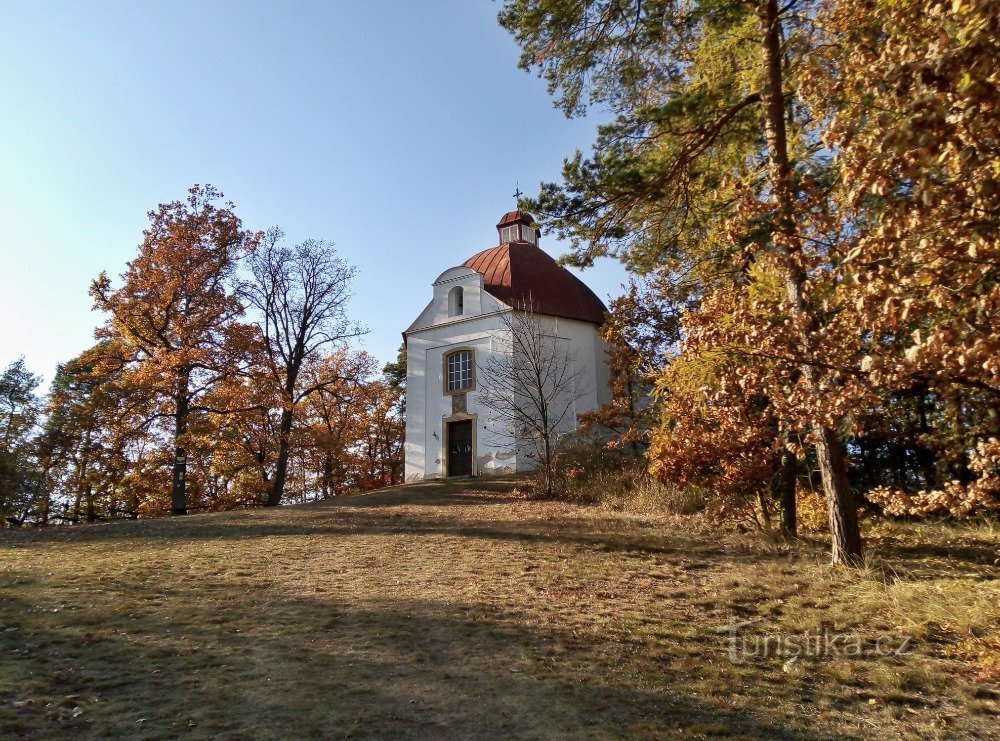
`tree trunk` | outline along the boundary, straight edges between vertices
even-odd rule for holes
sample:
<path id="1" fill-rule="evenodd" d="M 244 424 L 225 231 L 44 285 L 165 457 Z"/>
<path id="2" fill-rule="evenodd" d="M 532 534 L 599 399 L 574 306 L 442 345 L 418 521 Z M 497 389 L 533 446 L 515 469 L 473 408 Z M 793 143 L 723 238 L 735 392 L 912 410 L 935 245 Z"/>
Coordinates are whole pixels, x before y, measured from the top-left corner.
<path id="1" fill-rule="evenodd" d="M 39 507 L 38 524 L 42 526 L 48 525 L 50 516 L 51 506 L 51 495 L 47 488 L 41 495 L 41 501 Z"/>
<path id="2" fill-rule="evenodd" d="M 770 503 L 763 489 L 758 489 L 757 493 L 758 505 L 761 511 L 762 529 L 769 534 L 772 530 L 772 523 L 770 511 Z"/>
<path id="3" fill-rule="evenodd" d="M 930 389 L 924 384 L 918 390 L 918 433 L 915 437 L 914 447 L 924 480 L 924 489 L 931 490 L 937 487 L 937 456 L 933 448 L 923 442 L 929 438 L 931 431 L 929 419 L 930 409 L 932 403 L 929 398 Z"/>
<path id="4" fill-rule="evenodd" d="M 332 498 L 333 462 L 333 457 L 330 450 L 326 450 L 324 455 L 322 477 L 322 487 L 323 499 L 328 499 Z"/>
<path id="5" fill-rule="evenodd" d="M 186 451 L 184 447 L 184 437 L 187 431 L 189 411 L 189 371 L 184 371 L 179 379 L 175 399 L 176 405 L 174 438 L 175 448 L 172 476 L 171 514 L 176 516 L 187 514 L 186 499 Z"/>
<path id="6" fill-rule="evenodd" d="M 775 487 L 776 498 L 779 503 L 780 518 L 779 523 L 780 533 L 787 538 L 793 538 L 797 536 L 796 488 L 798 460 L 794 454 L 786 448 L 790 438 L 786 434 L 784 438 L 785 446 L 782 452 Z"/>
<path id="7" fill-rule="evenodd" d="M 86 514 L 87 523 L 92 523 L 97 521 L 98 517 L 95 506 L 93 490 L 92 485 L 88 483 L 85 490 Z"/>
<path id="8" fill-rule="evenodd" d="M 630 378 L 627 382 L 628 408 L 629 414 L 629 426 L 634 430 L 638 428 L 635 404 L 635 393 L 632 379 Z M 630 446 L 633 456 L 639 458 L 641 454 L 639 447 L 638 441 L 633 433 Z"/>
<path id="9" fill-rule="evenodd" d="M 279 431 L 279 448 L 274 479 L 265 506 L 278 506 L 282 499 L 286 480 L 290 449 L 290 435 L 293 418 L 293 413 L 289 404 L 282 412 Z"/>
<path id="10" fill-rule="evenodd" d="M 553 473 L 552 466 L 551 445 L 548 433 L 543 433 L 543 458 L 545 481 L 545 497 L 550 500 L 553 495 Z M 547 425 L 547 420 L 543 423 Z"/>
<path id="11" fill-rule="evenodd" d="M 73 513 L 67 518 L 75 524 L 79 522 L 80 518 L 80 513 L 82 498 L 82 489 L 77 488 L 74 496 L 74 500 L 71 512 Z M 70 511 L 67 506 L 67 515 Z"/>
<path id="12" fill-rule="evenodd" d="M 83 457 L 80 466 L 80 485 L 83 489 L 85 493 L 86 513 L 88 522 L 95 522 L 97 519 L 94 502 L 93 487 L 90 481 L 89 472 L 89 461 L 92 437 L 90 428 L 85 432 Z"/>
<path id="13" fill-rule="evenodd" d="M 802 380 L 813 395 L 819 393 L 814 367 L 811 363 L 816 319 L 804 300 L 803 287 L 805 276 L 799 261 L 801 250 L 794 218 L 794 195 L 791 188 L 791 170 L 789 164 L 787 134 L 785 126 L 780 20 L 777 0 L 763 0 L 758 10 L 765 75 L 765 130 L 769 154 L 769 178 L 777 209 L 776 230 L 773 236 L 774 248 L 784 264 L 784 285 L 793 314 L 803 328 L 799 349 L 803 357 Z M 833 431 L 820 424 L 815 424 L 813 432 L 823 485 L 828 502 L 831 532 L 833 536 L 832 560 L 835 565 L 855 566 L 861 563 L 862 549 L 856 510 L 848 487 L 841 444 Z"/>
<path id="14" fill-rule="evenodd" d="M 42 487 L 38 499 L 36 510 L 36 521 L 39 526 L 43 526 L 48 524 L 51 510 L 51 491 L 49 486 L 51 471 L 51 464 L 47 464 L 43 472 L 42 481 Z"/>
<path id="15" fill-rule="evenodd" d="M 816 437 L 825 436 L 824 444 L 815 446 L 824 486 L 827 490 L 829 521 L 832 544 L 832 564 L 837 565 L 858 566 L 862 564 L 862 543 L 857 515 L 857 508 L 850 491 L 846 476 L 842 447 L 832 431 L 816 426 Z M 828 488 L 827 481 L 832 481 L 834 485 Z"/>

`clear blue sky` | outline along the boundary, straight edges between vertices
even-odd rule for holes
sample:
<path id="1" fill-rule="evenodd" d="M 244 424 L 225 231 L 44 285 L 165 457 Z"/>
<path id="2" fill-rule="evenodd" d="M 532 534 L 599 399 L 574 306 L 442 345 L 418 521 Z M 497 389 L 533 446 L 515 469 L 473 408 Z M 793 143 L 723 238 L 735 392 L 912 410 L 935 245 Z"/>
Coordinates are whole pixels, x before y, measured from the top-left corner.
<path id="1" fill-rule="evenodd" d="M 91 313 L 87 286 L 103 269 L 116 278 L 136 252 L 148 211 L 160 202 L 181 199 L 193 183 L 211 183 L 224 192 L 248 227 L 282 226 L 293 243 L 311 237 L 335 241 L 339 253 L 360 269 L 350 313 L 371 329 L 361 345 L 383 361 L 393 358 L 403 331 L 430 299 L 430 284 L 439 272 L 496 243 L 495 222 L 512 205 L 515 182 L 532 195 L 542 180 L 558 180 L 562 158 L 593 141 L 595 118 L 569 121 L 553 108 L 542 81 L 516 68 L 518 48 L 496 22 L 497 5 L 487 0 L 404 0 L 317 2 L 39 2 L 5 2 L 0 38 L 0 369 L 23 353 L 30 368 L 50 380 L 56 364 L 88 347 L 101 316 Z M 581 276 L 603 298 L 617 293 L 625 272 L 608 261 Z M 559 255 L 561 246 L 543 237 L 542 248 Z"/>

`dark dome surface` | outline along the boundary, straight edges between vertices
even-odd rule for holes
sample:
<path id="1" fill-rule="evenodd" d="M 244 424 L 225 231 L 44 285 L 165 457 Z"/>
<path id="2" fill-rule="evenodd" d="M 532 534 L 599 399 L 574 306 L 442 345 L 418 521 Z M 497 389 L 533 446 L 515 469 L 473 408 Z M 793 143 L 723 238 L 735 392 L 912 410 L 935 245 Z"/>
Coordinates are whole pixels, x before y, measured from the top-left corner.
<path id="1" fill-rule="evenodd" d="M 607 309 L 601 300 L 581 281 L 538 247 L 526 242 L 514 242 L 497 246 L 477 253 L 463 265 L 483 275 L 485 290 L 505 304 L 518 308 L 531 307 L 535 313 L 589 322 L 598 325 L 603 323 Z"/>
<path id="2" fill-rule="evenodd" d="M 521 223 L 529 225 L 534 224 L 534 219 L 531 214 L 520 210 L 517 210 L 508 212 L 503 215 L 497 225 L 497 229 L 515 223 Z"/>

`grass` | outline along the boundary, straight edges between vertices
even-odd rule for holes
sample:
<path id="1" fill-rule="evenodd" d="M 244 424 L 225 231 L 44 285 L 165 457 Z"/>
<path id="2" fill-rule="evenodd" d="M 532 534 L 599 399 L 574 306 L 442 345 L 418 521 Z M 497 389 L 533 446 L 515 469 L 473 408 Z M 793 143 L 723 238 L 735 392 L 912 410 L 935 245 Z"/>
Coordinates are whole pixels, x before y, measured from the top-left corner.
<path id="1" fill-rule="evenodd" d="M 316 505 L 61 529 L 0 533 L 0 734 L 8 736 L 250 737 L 260 738 L 433 736 L 628 737 L 698 736 L 907 738 L 990 737 L 1000 723 L 1000 673 L 994 673 L 1000 630 L 1000 583 L 994 563 L 999 533 L 988 527 L 885 526 L 871 533 L 872 565 L 858 575 L 829 570 L 821 540 L 778 545 L 753 535 L 718 534 L 695 516 L 662 516 L 556 502 L 524 501 L 511 480 L 428 482 Z M 880 635 L 908 645 L 898 656 L 845 655 L 843 651 L 792 659 L 787 652 L 730 658 L 730 646 L 775 636 L 818 635 L 823 631 L 854 636 L 868 648 Z"/>

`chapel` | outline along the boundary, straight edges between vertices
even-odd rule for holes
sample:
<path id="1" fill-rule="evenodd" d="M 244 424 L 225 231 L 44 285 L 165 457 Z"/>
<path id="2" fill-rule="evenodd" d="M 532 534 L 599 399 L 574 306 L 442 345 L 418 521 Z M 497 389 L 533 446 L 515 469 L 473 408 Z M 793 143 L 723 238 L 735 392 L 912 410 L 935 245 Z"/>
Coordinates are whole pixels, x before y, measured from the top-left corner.
<path id="1" fill-rule="evenodd" d="M 405 479 L 411 481 L 439 477 L 510 473 L 533 470 L 538 458 L 516 440 L 518 432 L 497 420 L 480 398 L 485 380 L 480 377 L 491 353 L 510 352 L 511 343 L 503 341 L 510 324 L 503 321 L 503 315 L 529 305 L 548 338 L 571 350 L 576 391 L 567 398 L 568 410 L 560 434 L 574 431 L 578 415 L 609 401 L 609 381 L 605 344 L 598 331 L 608 310 L 591 289 L 539 247 L 540 232 L 531 215 L 519 210 L 506 213 L 496 226 L 499 244 L 473 255 L 461 265 L 446 269 L 432 284 L 432 300 L 403 334 L 407 352 L 405 443 Z"/>

